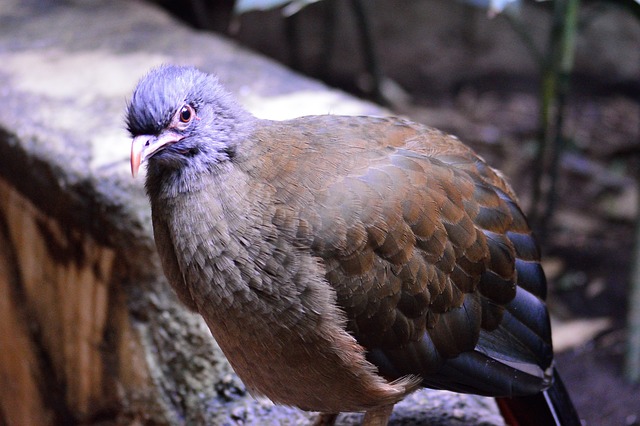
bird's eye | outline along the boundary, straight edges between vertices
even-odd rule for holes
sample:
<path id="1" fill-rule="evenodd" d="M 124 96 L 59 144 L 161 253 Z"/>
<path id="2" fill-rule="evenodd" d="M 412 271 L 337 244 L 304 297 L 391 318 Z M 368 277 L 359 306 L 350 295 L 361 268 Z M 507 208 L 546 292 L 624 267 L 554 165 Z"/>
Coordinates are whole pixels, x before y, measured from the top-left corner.
<path id="1" fill-rule="evenodd" d="M 193 115 L 192 108 L 188 106 L 184 105 L 181 109 L 179 113 L 179 118 L 180 122 L 185 123 L 187 123 L 191 121 Z"/>

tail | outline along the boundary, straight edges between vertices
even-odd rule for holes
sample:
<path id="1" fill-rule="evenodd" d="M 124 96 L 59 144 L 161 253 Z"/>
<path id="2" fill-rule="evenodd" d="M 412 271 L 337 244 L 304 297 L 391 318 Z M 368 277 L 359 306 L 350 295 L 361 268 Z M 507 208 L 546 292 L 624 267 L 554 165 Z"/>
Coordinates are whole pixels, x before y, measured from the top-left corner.
<path id="1" fill-rule="evenodd" d="M 534 395 L 521 397 L 505 398 L 496 398 L 500 410 L 507 424 L 511 426 L 581 426 L 581 422 L 575 408 L 565 387 L 558 373 L 554 369 L 554 381 L 551 387 L 544 391 Z"/>

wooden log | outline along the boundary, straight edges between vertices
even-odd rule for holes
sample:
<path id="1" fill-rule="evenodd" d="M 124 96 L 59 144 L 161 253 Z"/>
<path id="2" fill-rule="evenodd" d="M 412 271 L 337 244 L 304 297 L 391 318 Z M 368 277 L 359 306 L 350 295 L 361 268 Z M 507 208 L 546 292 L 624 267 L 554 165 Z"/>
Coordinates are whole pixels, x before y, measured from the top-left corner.
<path id="1" fill-rule="evenodd" d="M 90 418 L 93 412 L 103 409 L 106 381 L 100 348 L 105 330 L 108 306 L 108 286 L 111 281 L 114 256 L 114 250 L 96 243 L 90 236 L 72 228 L 63 229 L 60 223 L 38 210 L 4 180 L 0 180 L 0 207 L 8 235 L 5 236 L 7 255 L 4 260 L 12 259 L 15 263 L 12 283 L 4 279 L 5 292 L 9 297 L 10 287 L 21 296 L 11 298 L 14 309 L 13 321 L 18 322 L 20 317 L 28 322 L 17 330 L 22 330 L 19 340 L 27 339 L 29 322 L 38 324 L 38 344 L 42 350 L 51 355 L 50 361 L 54 369 L 64 377 L 66 405 L 81 419 Z M 22 380 L 14 380 L 19 388 L 32 388 L 32 383 Z M 21 371 L 8 363 L 4 367 L 10 371 Z M 20 405 L 8 404 L 4 411 L 9 411 Z M 34 356 L 32 349 L 30 354 L 24 354 L 26 360 Z M 22 357 L 17 355 L 13 361 L 22 363 Z M 21 353 L 28 349 L 28 345 L 23 345 Z M 20 316 L 16 308 L 24 309 Z"/>
<path id="2" fill-rule="evenodd" d="M 8 235 L 7 220 L 0 220 L 0 349 L 0 376 L 2 383 L 0 387 L 0 404 L 5 423 L 18 425 L 23 424 L 44 425 L 52 423 L 55 413 L 48 407 L 41 390 L 45 388 L 42 369 L 37 358 L 37 349 L 34 344 L 26 313 L 23 308 L 25 304 L 21 293 L 20 276 L 17 266 L 17 259 Z M 0 179 L 0 202 L 4 200 L 6 183 Z M 4 219 L 4 213 L 0 217 Z"/>

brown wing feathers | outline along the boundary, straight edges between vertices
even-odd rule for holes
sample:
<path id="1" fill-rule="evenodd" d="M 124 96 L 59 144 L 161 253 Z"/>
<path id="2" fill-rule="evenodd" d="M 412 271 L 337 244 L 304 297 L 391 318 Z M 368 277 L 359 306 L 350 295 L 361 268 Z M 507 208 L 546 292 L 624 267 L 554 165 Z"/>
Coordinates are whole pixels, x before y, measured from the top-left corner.
<path id="1" fill-rule="evenodd" d="M 458 142 L 430 129 L 396 125 L 395 131 L 403 133 L 405 137 L 388 138 L 399 145 L 409 139 L 410 151 L 401 146 L 386 155 L 370 155 L 349 175 L 336 181 L 316 197 L 322 207 L 317 213 L 321 216 L 324 240 L 315 244 L 319 256 L 325 259 L 328 280 L 336 290 L 338 299 L 348 318 L 348 329 L 369 352 L 369 358 L 389 379 L 408 374 L 421 374 L 426 385 L 490 394 L 499 389 L 499 394 L 511 394 L 510 385 L 486 383 L 472 375 L 455 384 L 456 375 L 440 379 L 438 373 L 449 369 L 455 356 L 457 365 L 467 363 L 470 370 L 479 362 L 492 364 L 505 381 L 514 373 L 513 365 L 530 363 L 540 365 L 533 370 L 545 370 L 549 365 L 549 329 L 539 324 L 545 309 L 539 298 L 544 297 L 544 277 L 539 266 L 539 255 L 525 219 L 515 202 L 510 189 L 500 176 Z M 524 342 L 512 344 L 511 367 L 494 361 L 497 345 L 508 345 L 509 334 L 515 334 Z M 502 327 L 492 340 L 481 336 Z M 433 143 L 447 147 L 434 156 Z M 521 281 L 523 286 L 516 298 L 516 287 Z M 535 377 L 539 387 L 541 373 Z M 474 355 L 458 356 L 465 352 Z"/>
<path id="2" fill-rule="evenodd" d="M 275 156 L 271 167 L 260 169 L 261 178 L 272 186 L 282 217 L 270 219 L 284 232 L 294 232 L 303 247 L 309 247 L 322 262 L 326 279 L 336 292 L 338 305 L 346 315 L 348 330 L 367 351 L 367 357 L 388 380 L 410 374 L 421 375 L 426 386 L 477 393 L 505 395 L 542 387 L 550 349 L 548 327 L 539 313 L 544 311 L 544 277 L 538 263 L 539 256 L 524 216 L 516 204 L 513 192 L 500 175 L 453 137 L 413 123 L 385 119 L 328 117 L 297 118 L 295 126 L 287 125 L 289 155 Z M 267 148 L 272 134 L 282 134 L 281 124 L 273 122 L 256 134 Z M 518 368 L 536 370 L 530 381 L 520 380 L 524 389 L 512 389 L 513 374 L 523 374 Z M 313 121 L 315 132 L 303 133 L 308 121 Z M 532 305 L 531 313 L 521 312 L 522 304 Z M 297 152 L 304 152 L 295 163 L 289 159 Z"/>

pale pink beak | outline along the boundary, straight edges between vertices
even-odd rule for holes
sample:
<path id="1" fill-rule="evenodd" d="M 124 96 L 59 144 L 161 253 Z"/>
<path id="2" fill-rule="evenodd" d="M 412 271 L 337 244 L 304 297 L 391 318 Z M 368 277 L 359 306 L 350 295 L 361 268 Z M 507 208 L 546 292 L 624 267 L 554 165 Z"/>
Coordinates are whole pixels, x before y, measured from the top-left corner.
<path id="1" fill-rule="evenodd" d="M 134 179 L 137 175 L 141 164 L 146 161 L 156 152 L 170 144 L 180 141 L 184 137 L 172 131 L 166 131 L 157 136 L 151 135 L 140 135 L 133 138 L 131 148 L 131 155 L 130 159 L 131 163 L 131 172 Z"/>

